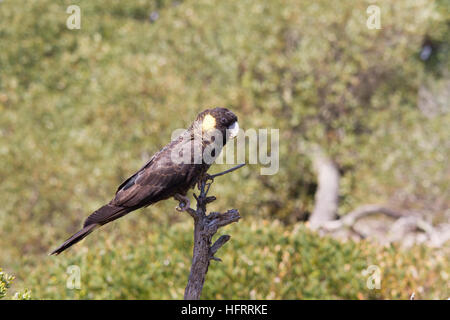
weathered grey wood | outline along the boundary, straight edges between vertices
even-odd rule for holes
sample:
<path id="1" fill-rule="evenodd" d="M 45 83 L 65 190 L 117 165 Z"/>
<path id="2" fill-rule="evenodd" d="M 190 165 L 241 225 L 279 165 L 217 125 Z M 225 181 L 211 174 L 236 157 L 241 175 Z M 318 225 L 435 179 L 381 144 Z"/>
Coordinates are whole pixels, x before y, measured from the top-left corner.
<path id="1" fill-rule="evenodd" d="M 316 171 L 318 180 L 318 188 L 315 195 L 315 200 L 314 209 L 309 220 L 310 226 L 313 229 L 317 229 L 322 225 L 328 222 L 336 219 L 338 206 L 339 186 L 339 177 L 340 177 L 338 169 L 336 165 L 325 153 L 320 147 L 316 146 L 312 153 L 312 159 L 315 171 Z"/>
<path id="2" fill-rule="evenodd" d="M 196 210 L 187 207 L 186 211 L 193 217 L 194 223 L 194 243 L 192 264 L 188 281 L 185 291 L 184 299 L 189 300 L 196 300 L 200 299 L 206 275 L 208 271 L 210 260 L 222 261 L 215 256 L 216 252 L 230 239 L 230 235 L 224 235 L 218 238 L 216 242 L 211 246 L 212 239 L 218 229 L 239 220 L 240 216 L 238 210 L 234 209 L 229 210 L 224 213 L 213 212 L 207 215 L 206 205 L 217 199 L 212 196 L 207 196 L 209 190 L 214 178 L 233 171 L 243 166 L 240 165 L 231 169 L 215 175 L 207 175 L 202 178 L 198 184 L 198 188 L 200 192 L 198 196 L 194 194 L 197 203 Z"/>

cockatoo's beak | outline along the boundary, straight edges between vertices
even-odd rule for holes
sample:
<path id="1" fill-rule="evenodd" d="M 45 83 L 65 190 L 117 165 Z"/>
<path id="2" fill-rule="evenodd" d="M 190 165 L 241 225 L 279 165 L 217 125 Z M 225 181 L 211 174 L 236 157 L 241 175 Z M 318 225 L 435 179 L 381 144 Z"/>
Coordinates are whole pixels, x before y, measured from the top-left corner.
<path id="1" fill-rule="evenodd" d="M 230 138 L 232 138 L 236 137 L 239 131 L 239 125 L 237 121 L 230 125 L 227 130 Z"/>

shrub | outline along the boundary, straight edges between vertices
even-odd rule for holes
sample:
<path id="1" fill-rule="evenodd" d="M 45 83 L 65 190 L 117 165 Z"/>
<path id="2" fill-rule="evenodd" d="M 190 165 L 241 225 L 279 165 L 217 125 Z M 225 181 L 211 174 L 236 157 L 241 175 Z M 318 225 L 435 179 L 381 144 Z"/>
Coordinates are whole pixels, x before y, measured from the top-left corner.
<path id="1" fill-rule="evenodd" d="M 203 293 L 203 299 L 408 299 L 413 291 L 418 299 L 443 299 L 447 297 L 448 273 L 445 256 L 437 250 L 419 246 L 406 251 L 396 246 L 381 247 L 365 242 L 343 242 L 327 237 L 321 237 L 310 231 L 301 223 L 286 227 L 278 221 L 253 221 L 243 213 L 244 220 L 223 230 L 233 238 L 218 253 L 223 263 L 212 261 L 207 276 Z M 24 262 L 20 274 L 21 284 L 33 288 L 34 296 L 45 299 L 182 299 L 188 276 L 192 253 L 193 230 L 187 214 L 183 222 L 163 226 L 137 225 L 128 219 L 118 224 L 113 224 L 94 234 L 80 244 L 59 256 Z M 372 290 L 367 287 L 368 276 L 362 272 L 372 265 L 379 266 L 381 273 L 381 288 Z M 68 267 L 74 265 L 80 268 L 81 289 L 71 289 L 66 286 L 71 277 Z"/>
<path id="2" fill-rule="evenodd" d="M 0 269 L 0 299 L 4 298 L 7 294 L 8 289 L 10 288 L 14 279 L 14 276 L 9 275 L 3 272 L 1 268 Z M 29 290 L 23 290 L 25 291 L 20 291 L 15 293 L 13 297 L 13 299 L 23 300 L 27 300 L 31 299 L 31 291 Z"/>

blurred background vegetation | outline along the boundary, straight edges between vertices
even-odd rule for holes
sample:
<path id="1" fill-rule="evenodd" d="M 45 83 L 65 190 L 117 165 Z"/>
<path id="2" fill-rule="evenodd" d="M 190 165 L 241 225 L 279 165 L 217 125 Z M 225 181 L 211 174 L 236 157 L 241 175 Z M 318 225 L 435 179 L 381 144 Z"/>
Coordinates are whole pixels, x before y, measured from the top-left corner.
<path id="1" fill-rule="evenodd" d="M 224 230 L 233 238 L 219 253 L 224 263 L 212 262 L 202 297 L 227 299 L 406 298 L 415 290 L 417 298 L 443 299 L 449 297 L 449 241 L 436 248 L 419 243 L 404 251 L 398 243 L 382 244 L 372 241 L 338 240 L 312 232 L 305 224 L 313 210 L 317 182 L 308 146 L 319 146 L 336 165 L 341 175 L 338 213 L 340 217 L 362 204 L 381 203 L 398 209 L 419 212 L 431 224 L 448 223 L 450 217 L 449 44 L 449 1 L 250 1 L 96 0 L 50 1 L 3 0 L 0 7 L 0 266 L 16 277 L 13 292 L 27 288 L 36 299 L 101 298 L 152 299 L 182 297 L 189 270 L 193 235 L 190 216 L 177 213 L 172 200 L 133 213 L 103 228 L 60 257 L 47 257 L 48 252 L 80 227 L 85 217 L 113 197 L 116 187 L 170 140 L 172 130 L 187 127 L 199 111 L 212 106 L 227 106 L 237 114 L 242 128 L 280 128 L 280 171 L 274 176 L 261 176 L 258 165 L 249 165 L 215 182 L 212 193 L 219 197 L 209 208 L 217 211 L 236 206 L 244 219 Z M 381 289 L 369 290 L 362 271 L 372 264 L 382 268 Z M 81 7 L 81 30 L 68 30 L 66 8 L 73 3 Z M 82 283 L 80 291 L 66 288 L 69 265 L 80 265 Z M 381 30 L 366 28 L 368 5 L 377 4 L 381 10 Z"/>

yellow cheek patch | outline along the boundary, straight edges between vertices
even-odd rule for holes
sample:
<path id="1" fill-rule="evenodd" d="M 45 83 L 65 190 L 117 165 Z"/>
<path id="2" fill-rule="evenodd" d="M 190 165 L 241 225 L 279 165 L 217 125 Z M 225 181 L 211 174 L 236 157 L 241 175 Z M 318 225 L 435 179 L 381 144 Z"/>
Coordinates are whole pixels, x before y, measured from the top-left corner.
<path id="1" fill-rule="evenodd" d="M 208 115 L 205 116 L 202 123 L 202 130 L 204 131 L 208 131 L 212 129 L 215 129 L 216 123 L 216 121 L 214 117 L 208 114 Z"/>

